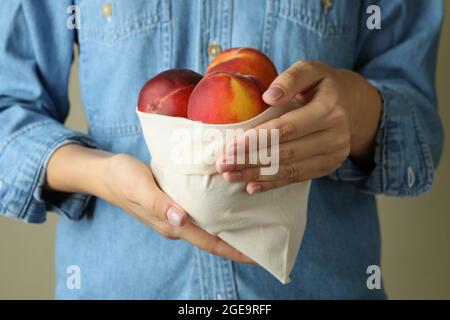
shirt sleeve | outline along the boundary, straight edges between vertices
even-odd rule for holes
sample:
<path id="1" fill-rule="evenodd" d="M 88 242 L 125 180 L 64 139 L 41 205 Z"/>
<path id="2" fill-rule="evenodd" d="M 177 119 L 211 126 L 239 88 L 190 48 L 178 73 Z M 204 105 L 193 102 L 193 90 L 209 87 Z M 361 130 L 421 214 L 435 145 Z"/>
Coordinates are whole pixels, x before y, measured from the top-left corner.
<path id="1" fill-rule="evenodd" d="M 45 221 L 47 210 L 55 211 L 72 220 L 77 220 L 83 215 L 89 200 L 89 195 L 48 191 L 44 189 L 46 167 L 49 159 L 55 150 L 66 144 L 75 143 L 95 147 L 95 143 L 82 133 L 70 130 L 63 125 L 68 113 L 68 80 L 73 57 L 74 33 L 66 24 L 67 9 L 71 4 L 70 0 L 21 1 L 17 0 L 3 0 L 0 12 L 0 196 L 0 214 L 32 223 L 40 223 Z"/>
<path id="2" fill-rule="evenodd" d="M 409 1 L 397 0 L 382 0 L 374 3 L 380 8 L 381 20 L 381 30 L 371 30 L 366 27 L 367 9 L 374 1 L 364 4 L 357 48 L 355 70 L 364 76 L 371 84 L 377 88 L 382 98 L 382 115 L 381 122 L 376 138 L 376 145 L 373 169 L 368 173 L 360 170 L 349 157 L 338 170 L 329 177 L 334 180 L 356 183 L 363 192 L 396 196 L 417 196 L 428 190 L 432 184 L 435 170 L 441 155 L 443 143 L 443 128 L 438 114 L 435 87 L 435 74 L 438 42 L 443 15 L 443 4 L 441 0 L 431 1 L 413 0 Z"/>

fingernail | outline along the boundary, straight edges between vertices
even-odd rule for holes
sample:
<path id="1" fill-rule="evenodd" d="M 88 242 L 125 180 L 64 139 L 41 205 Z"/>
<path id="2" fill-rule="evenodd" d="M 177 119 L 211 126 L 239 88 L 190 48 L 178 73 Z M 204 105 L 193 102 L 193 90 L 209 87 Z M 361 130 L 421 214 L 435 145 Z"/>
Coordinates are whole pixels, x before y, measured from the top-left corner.
<path id="1" fill-rule="evenodd" d="M 283 90 L 281 88 L 274 86 L 272 87 L 270 87 L 263 95 L 263 99 L 266 100 L 270 100 L 275 101 L 281 98 L 284 94 Z"/>
<path id="2" fill-rule="evenodd" d="M 172 226 L 180 227 L 182 223 L 183 215 L 178 209 L 174 207 L 170 207 L 167 212 L 167 218 L 170 224 L 174 225 Z"/>
<path id="3" fill-rule="evenodd" d="M 247 185 L 247 188 L 246 189 L 248 193 L 252 195 L 253 194 L 258 193 L 262 191 L 262 186 L 257 184 L 258 185 Z"/>
<path id="4" fill-rule="evenodd" d="M 243 175 L 242 173 L 238 171 L 233 171 L 235 172 L 227 172 L 223 174 L 223 178 L 228 182 L 233 182 L 240 181 L 242 179 Z"/>

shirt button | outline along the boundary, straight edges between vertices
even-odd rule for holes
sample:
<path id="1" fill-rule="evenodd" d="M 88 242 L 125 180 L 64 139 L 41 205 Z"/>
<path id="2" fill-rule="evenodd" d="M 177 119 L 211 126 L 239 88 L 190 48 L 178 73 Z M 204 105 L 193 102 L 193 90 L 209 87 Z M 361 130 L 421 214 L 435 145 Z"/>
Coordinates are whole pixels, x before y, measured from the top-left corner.
<path id="1" fill-rule="evenodd" d="M 208 50 L 208 55 L 211 57 L 215 57 L 219 54 L 220 54 L 222 50 L 220 45 L 214 43 L 209 46 L 207 52 Z"/>
<path id="2" fill-rule="evenodd" d="M 415 174 L 413 169 L 410 165 L 407 170 L 407 179 L 408 187 L 411 188 L 414 186 L 415 182 Z"/>
<path id="3" fill-rule="evenodd" d="M 112 4 L 110 3 L 104 3 L 102 6 L 102 12 L 103 16 L 107 17 L 111 17 L 112 15 Z"/>
<path id="4" fill-rule="evenodd" d="M 223 296 L 219 293 L 217 293 L 216 298 L 218 300 L 224 300 Z"/>
<path id="5" fill-rule="evenodd" d="M 321 0 L 322 6 L 325 10 L 326 10 L 330 9 L 333 5 L 334 0 Z"/>

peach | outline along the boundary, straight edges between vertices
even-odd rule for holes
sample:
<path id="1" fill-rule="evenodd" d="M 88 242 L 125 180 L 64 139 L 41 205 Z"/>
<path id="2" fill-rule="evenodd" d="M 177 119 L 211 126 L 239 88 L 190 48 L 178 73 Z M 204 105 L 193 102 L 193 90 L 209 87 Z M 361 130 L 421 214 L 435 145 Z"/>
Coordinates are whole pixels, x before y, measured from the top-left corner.
<path id="1" fill-rule="evenodd" d="M 192 92 L 197 83 L 202 79 L 201 75 L 193 71 L 184 69 L 174 69 L 165 71 L 146 82 L 146 83 L 141 90 L 138 102 L 138 110 L 142 112 L 152 113 L 178 117 L 187 117 L 187 108 L 189 99 Z"/>
<path id="2" fill-rule="evenodd" d="M 191 95 L 188 107 L 188 119 L 210 124 L 227 124 L 241 122 L 252 118 L 264 111 L 268 106 L 262 101 L 263 85 L 255 78 L 247 75 L 219 72 L 216 72 L 204 77 L 197 85 Z"/>
<path id="3" fill-rule="evenodd" d="M 266 90 L 272 82 L 277 76 L 277 71 L 271 60 L 263 53 L 253 48 L 233 48 L 224 51 L 213 59 L 207 68 L 206 75 L 217 72 L 240 73 L 255 76 L 262 84 Z"/>

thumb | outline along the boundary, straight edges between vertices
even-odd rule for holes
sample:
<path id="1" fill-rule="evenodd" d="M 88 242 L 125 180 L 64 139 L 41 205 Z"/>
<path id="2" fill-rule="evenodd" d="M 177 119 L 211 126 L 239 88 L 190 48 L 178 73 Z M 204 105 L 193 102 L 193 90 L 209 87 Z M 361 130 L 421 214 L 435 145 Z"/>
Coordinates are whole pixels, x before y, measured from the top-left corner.
<path id="1" fill-rule="evenodd" d="M 301 94 L 316 86 L 327 74 L 327 67 L 324 65 L 319 63 L 307 61 L 299 61 L 280 74 L 278 76 L 272 83 L 268 89 L 263 95 L 263 100 L 270 105 L 281 105 L 289 102 L 300 93 Z"/>
<path id="2" fill-rule="evenodd" d="M 174 226 L 179 227 L 185 225 L 188 220 L 188 216 L 186 212 L 178 205 L 166 194 L 162 191 L 156 186 L 155 186 L 148 202 L 148 207 L 150 207 L 146 209 L 151 211 L 152 215 L 156 216 L 162 220 L 167 221 Z"/>

